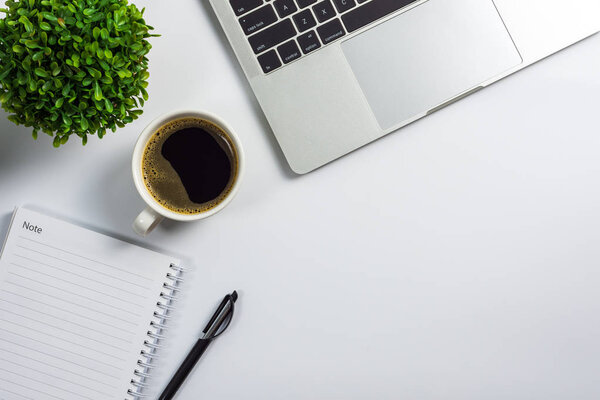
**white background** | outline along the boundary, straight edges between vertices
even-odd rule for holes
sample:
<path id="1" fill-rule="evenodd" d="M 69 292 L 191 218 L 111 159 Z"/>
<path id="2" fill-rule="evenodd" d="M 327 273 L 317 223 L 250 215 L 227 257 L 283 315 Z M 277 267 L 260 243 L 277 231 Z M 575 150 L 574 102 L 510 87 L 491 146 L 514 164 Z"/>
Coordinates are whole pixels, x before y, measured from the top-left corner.
<path id="1" fill-rule="evenodd" d="M 156 383 L 161 386 L 192 344 L 223 294 L 237 288 L 241 294 L 232 328 L 211 346 L 180 393 L 178 399 L 596 399 L 600 398 L 600 267 L 599 227 L 600 223 L 600 36 L 595 36 L 435 114 L 308 175 L 296 176 L 290 171 L 206 1 L 174 1 L 137 1 L 147 8 L 147 20 L 163 36 L 152 40 L 154 47 L 150 55 L 150 100 L 141 119 L 99 141 L 93 137 L 85 148 L 74 141 L 56 151 L 47 136 L 34 143 L 28 129 L 14 126 L 0 114 L 0 231 L 5 233 L 14 205 L 34 205 L 55 214 L 136 241 L 129 224 L 143 206 L 130 177 L 130 157 L 137 135 L 150 120 L 165 112 L 183 108 L 207 110 L 223 116 L 239 134 L 247 154 L 247 172 L 240 193 L 225 211 L 203 222 L 163 224 L 141 243 L 182 255 L 192 269 Z"/>

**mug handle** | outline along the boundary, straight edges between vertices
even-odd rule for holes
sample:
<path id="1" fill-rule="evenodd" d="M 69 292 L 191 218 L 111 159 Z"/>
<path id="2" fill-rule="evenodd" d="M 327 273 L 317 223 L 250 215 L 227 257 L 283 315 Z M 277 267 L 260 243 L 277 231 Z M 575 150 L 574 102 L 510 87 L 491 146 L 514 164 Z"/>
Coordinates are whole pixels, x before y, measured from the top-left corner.
<path id="1" fill-rule="evenodd" d="M 147 207 L 137 216 L 132 225 L 133 230 L 138 234 L 142 236 L 145 236 L 151 232 L 162 220 L 164 217 L 155 211 L 151 207 Z"/>

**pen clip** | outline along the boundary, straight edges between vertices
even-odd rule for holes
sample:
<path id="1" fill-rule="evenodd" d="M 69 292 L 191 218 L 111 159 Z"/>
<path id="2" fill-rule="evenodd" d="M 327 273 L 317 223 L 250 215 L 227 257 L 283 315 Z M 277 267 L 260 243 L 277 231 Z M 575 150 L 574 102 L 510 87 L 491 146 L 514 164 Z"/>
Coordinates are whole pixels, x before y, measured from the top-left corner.
<path id="1" fill-rule="evenodd" d="M 237 298 L 237 294 L 235 291 L 234 294 L 230 294 L 226 295 L 204 329 L 202 333 L 206 334 L 227 304 L 228 302 L 232 302 L 231 303 L 230 309 L 225 317 L 227 320 L 226 324 L 218 329 L 216 334 L 209 338 L 209 341 L 217 337 L 223 333 L 227 329 L 231 322 L 233 316 L 235 304 L 235 299 Z"/>

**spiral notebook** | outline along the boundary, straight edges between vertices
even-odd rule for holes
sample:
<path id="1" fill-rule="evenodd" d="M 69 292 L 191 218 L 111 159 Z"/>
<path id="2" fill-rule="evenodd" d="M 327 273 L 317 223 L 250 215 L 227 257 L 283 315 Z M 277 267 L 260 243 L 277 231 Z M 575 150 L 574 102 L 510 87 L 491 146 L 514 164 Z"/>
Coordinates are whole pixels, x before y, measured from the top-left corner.
<path id="1" fill-rule="evenodd" d="M 165 327 L 182 277 L 182 270 L 177 259 L 97 233 L 25 208 L 16 208 L 0 258 L 0 399 L 9 400 L 36 399 L 120 400 L 142 398 Z"/>

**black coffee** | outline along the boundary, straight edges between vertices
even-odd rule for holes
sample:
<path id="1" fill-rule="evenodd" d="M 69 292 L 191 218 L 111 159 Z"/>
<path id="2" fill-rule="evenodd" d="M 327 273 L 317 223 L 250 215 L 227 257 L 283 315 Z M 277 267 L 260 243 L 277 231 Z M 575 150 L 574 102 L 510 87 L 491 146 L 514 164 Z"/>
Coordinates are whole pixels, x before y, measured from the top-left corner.
<path id="1" fill-rule="evenodd" d="M 231 140 L 222 129 L 208 121 L 197 118 L 190 117 L 172 121 L 160 127 L 147 143 L 142 160 L 142 171 L 146 187 L 155 200 L 169 210 L 183 214 L 197 214 L 208 210 L 219 204 L 229 193 L 237 175 L 237 157 Z"/>

